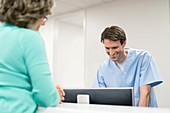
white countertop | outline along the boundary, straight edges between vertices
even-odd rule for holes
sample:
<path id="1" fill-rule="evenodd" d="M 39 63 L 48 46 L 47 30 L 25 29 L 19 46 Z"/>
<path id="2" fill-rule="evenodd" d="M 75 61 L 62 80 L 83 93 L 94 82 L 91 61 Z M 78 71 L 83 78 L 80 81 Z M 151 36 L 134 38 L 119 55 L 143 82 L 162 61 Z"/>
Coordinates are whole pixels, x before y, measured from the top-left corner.
<path id="1" fill-rule="evenodd" d="M 64 103 L 62 104 L 61 104 L 56 107 L 42 108 L 40 106 L 39 111 L 39 113 L 170 113 L 170 109 L 166 108 L 153 108 L 141 107 L 137 107 L 121 106 L 105 105 L 100 105 L 88 104 L 84 104 L 68 103 Z"/>

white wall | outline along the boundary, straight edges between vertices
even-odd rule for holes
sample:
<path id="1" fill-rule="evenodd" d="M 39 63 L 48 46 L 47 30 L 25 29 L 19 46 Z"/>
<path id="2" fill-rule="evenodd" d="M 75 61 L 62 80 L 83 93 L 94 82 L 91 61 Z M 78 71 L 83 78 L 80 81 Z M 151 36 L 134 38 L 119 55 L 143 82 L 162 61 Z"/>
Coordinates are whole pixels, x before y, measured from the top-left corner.
<path id="1" fill-rule="evenodd" d="M 55 77 L 54 75 L 55 82 L 61 85 L 65 88 L 66 87 L 84 87 L 84 43 L 83 30 L 83 26 L 81 26 L 73 24 L 66 22 L 58 21 L 56 18 L 55 23 L 56 21 L 55 26 L 57 26 L 57 31 L 54 31 L 58 34 L 56 36 L 55 34 L 54 49 L 54 72 L 53 70 Z"/>
<path id="2" fill-rule="evenodd" d="M 72 14 L 55 17 L 49 19 L 46 23 L 46 25 L 41 27 L 40 32 L 45 42 L 46 50 L 48 59 L 50 66 L 53 79 L 54 83 L 60 85 L 64 88 L 80 87 L 84 87 L 84 41 L 85 43 L 84 38 L 83 17 L 84 12 L 80 11 Z M 72 23 L 65 21 L 70 21 L 68 20 L 72 20 Z M 73 20 L 77 22 L 74 23 Z"/>
<path id="3" fill-rule="evenodd" d="M 156 88 L 157 98 L 158 96 L 158 102 L 160 107 L 170 107 L 169 100 L 170 90 L 168 90 L 170 86 L 169 82 L 170 80 L 170 76 L 169 68 L 170 60 L 168 60 L 170 57 L 170 53 L 168 50 L 170 41 L 169 32 L 169 4 L 168 0 L 118 0 L 118 1 L 105 5 L 87 9 L 86 20 L 87 18 L 86 25 L 86 40 L 85 63 L 85 82 L 87 87 L 91 87 L 97 70 L 100 64 L 103 60 L 107 58 L 103 46 L 100 42 L 100 35 L 102 31 L 103 31 L 105 27 L 113 25 L 117 25 L 121 27 L 125 30 L 128 39 L 128 43 L 127 47 L 132 47 L 147 50 L 153 55 L 158 65 L 161 74 L 163 79 L 164 79 L 164 83 Z"/>
<path id="4" fill-rule="evenodd" d="M 53 22 L 54 21 L 50 20 L 46 22 L 45 26 L 42 26 L 40 29 L 40 33 L 43 38 L 45 43 L 46 51 L 50 67 L 52 73 L 53 71 L 53 52 L 54 54 L 53 50 L 54 36 L 54 29 Z"/>

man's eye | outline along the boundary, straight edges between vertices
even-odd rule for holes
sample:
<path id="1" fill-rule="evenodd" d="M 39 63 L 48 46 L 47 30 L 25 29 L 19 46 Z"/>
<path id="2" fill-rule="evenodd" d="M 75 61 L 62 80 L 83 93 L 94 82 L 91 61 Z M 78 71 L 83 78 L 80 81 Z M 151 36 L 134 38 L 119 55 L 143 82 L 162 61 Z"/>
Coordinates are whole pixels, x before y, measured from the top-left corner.
<path id="1" fill-rule="evenodd" d="M 117 49 L 119 47 L 112 47 L 112 49 Z"/>

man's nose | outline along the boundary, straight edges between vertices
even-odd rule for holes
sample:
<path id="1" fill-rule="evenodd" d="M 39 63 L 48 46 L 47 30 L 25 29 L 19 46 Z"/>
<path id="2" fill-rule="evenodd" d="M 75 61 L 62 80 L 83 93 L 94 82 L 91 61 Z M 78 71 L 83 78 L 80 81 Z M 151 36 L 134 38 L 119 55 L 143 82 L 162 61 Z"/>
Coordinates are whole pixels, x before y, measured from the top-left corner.
<path id="1" fill-rule="evenodd" d="M 109 54 L 112 55 L 115 53 L 115 50 L 111 49 L 109 49 Z"/>

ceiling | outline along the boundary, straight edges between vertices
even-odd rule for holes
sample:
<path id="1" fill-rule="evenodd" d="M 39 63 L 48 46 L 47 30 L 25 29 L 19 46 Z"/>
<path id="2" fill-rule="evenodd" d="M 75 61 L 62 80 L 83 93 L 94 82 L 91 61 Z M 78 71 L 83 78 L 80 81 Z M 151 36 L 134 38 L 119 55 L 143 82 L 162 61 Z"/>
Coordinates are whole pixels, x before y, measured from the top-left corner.
<path id="1" fill-rule="evenodd" d="M 117 1 L 115 0 L 55 0 L 55 4 L 54 13 L 52 14 L 56 15 L 56 16 L 65 14 L 76 11 L 88 8 L 101 5 L 106 4 L 110 2 Z"/>

